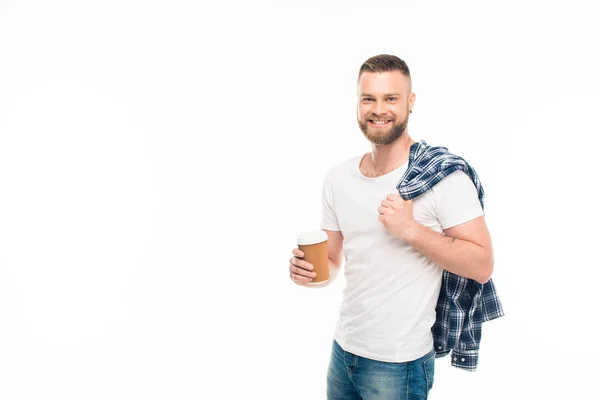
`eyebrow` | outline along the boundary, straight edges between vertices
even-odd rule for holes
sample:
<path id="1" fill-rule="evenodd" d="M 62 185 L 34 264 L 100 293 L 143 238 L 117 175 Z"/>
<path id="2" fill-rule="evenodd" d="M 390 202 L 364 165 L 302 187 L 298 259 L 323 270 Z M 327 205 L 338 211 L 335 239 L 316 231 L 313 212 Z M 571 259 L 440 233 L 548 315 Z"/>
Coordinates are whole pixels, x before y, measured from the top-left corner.
<path id="1" fill-rule="evenodd" d="M 400 96 L 400 93 L 388 93 L 384 95 L 385 97 L 392 96 Z M 375 97 L 374 95 L 366 93 L 361 93 L 360 97 L 367 97 L 365 96 L 371 97 Z"/>

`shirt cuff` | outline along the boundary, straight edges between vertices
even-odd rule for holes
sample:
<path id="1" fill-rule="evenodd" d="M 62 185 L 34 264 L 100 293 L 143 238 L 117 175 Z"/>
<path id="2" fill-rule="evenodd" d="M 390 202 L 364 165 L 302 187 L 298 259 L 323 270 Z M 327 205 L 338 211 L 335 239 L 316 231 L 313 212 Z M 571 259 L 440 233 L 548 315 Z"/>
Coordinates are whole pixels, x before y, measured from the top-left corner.
<path id="1" fill-rule="evenodd" d="M 453 350 L 451 354 L 451 365 L 458 368 L 470 371 L 475 371 L 477 366 L 478 360 L 478 350 L 465 350 L 463 351 Z"/>

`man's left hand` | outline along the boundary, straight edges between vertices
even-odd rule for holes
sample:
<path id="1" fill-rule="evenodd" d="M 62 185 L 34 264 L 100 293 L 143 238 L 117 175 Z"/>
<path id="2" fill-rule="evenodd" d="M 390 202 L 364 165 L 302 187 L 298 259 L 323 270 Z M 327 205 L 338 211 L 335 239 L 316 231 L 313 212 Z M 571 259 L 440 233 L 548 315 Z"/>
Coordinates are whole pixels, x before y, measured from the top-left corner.
<path id="1" fill-rule="evenodd" d="M 386 198 L 381 203 L 381 205 L 378 209 L 379 215 L 378 217 L 380 221 L 389 232 L 398 238 L 405 239 L 415 227 L 418 223 L 414 220 L 413 213 L 413 207 L 412 200 L 406 201 L 398 195 L 392 194 L 388 194 Z"/>

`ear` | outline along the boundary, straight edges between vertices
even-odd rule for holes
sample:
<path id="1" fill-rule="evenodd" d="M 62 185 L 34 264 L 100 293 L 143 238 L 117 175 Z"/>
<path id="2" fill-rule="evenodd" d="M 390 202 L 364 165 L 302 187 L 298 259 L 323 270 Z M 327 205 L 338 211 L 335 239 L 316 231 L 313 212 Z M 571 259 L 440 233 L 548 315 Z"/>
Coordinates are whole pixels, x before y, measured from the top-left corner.
<path id="1" fill-rule="evenodd" d="M 412 113 L 412 110 L 414 106 L 416 99 L 416 94 L 413 92 L 411 92 L 408 98 L 409 108 L 409 109 Z"/>

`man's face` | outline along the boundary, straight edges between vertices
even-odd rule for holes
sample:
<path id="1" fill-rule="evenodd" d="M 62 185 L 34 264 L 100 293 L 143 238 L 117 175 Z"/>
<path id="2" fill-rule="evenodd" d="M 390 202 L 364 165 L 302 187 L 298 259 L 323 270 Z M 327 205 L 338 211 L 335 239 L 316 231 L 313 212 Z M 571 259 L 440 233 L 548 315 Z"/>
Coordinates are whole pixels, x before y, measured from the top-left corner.
<path id="1" fill-rule="evenodd" d="M 390 72 L 365 72 L 361 74 L 358 84 L 358 98 L 357 117 L 359 126 L 366 138 L 375 145 L 388 145 L 400 137 L 405 130 L 409 120 L 409 112 L 414 102 L 414 95 L 411 91 L 410 79 L 397 70 Z"/>

